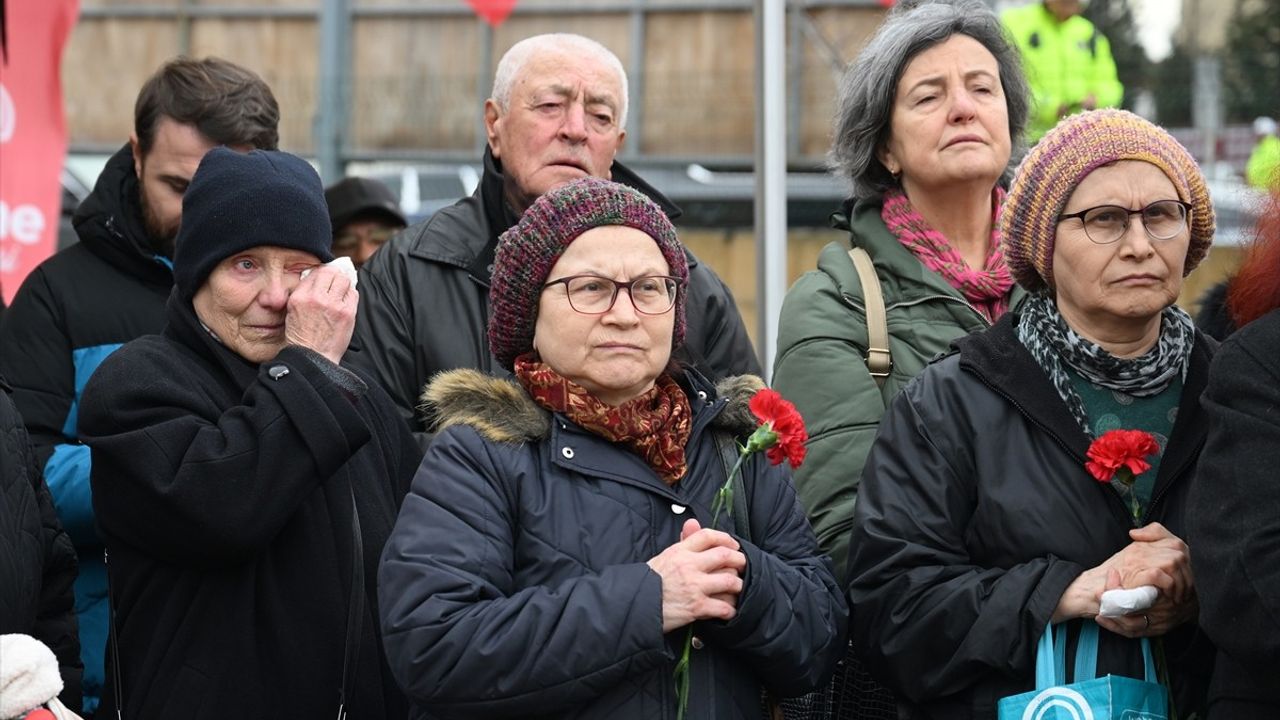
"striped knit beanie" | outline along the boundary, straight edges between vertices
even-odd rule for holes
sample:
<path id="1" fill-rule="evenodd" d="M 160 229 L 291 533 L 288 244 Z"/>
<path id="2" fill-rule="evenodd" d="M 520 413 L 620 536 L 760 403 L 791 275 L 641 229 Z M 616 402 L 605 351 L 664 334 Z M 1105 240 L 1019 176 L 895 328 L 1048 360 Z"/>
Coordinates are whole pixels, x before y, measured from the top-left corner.
<path id="1" fill-rule="evenodd" d="M 1005 258 L 1016 281 L 1030 292 L 1054 287 L 1052 266 L 1058 219 L 1079 183 L 1096 168 L 1121 160 L 1138 160 L 1154 164 L 1171 180 L 1181 200 L 1192 205 L 1189 243 L 1183 275 L 1187 275 L 1207 256 L 1214 235 L 1215 217 L 1205 180 L 1195 160 L 1167 131 L 1132 113 L 1123 110 L 1107 109 L 1077 113 L 1062 120 L 1030 150 L 1018 167 L 999 217 Z"/>
<path id="2" fill-rule="evenodd" d="M 510 370 L 517 357 L 531 350 L 540 295 L 552 268 L 571 242 L 588 230 L 605 225 L 627 226 L 644 232 L 654 240 L 670 268 L 670 275 L 687 283 L 688 267 L 684 250 L 670 221 L 657 204 L 638 191 L 625 185 L 596 178 L 584 178 L 554 189 L 537 199 L 525 212 L 518 223 L 503 234 L 498 241 L 489 297 L 491 310 L 488 333 L 491 351 L 502 366 Z M 682 344 L 685 333 L 685 291 L 680 291 L 674 309 L 673 351 Z"/>

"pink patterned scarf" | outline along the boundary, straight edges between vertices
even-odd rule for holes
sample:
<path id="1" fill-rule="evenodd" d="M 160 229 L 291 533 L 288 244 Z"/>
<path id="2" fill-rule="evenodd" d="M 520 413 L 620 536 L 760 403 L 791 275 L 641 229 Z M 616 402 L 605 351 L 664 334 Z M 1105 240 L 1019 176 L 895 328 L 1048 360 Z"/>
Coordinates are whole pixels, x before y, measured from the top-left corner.
<path id="1" fill-rule="evenodd" d="M 890 232 L 930 270 L 937 273 L 966 298 L 990 322 L 994 323 L 1008 308 L 1009 297 L 1014 281 L 1003 258 L 1001 236 L 996 218 L 1004 198 L 1004 189 L 995 188 L 990 250 L 983 268 L 979 270 L 971 268 L 943 235 L 928 224 L 901 190 L 895 189 L 886 193 L 883 200 L 881 216 Z"/>

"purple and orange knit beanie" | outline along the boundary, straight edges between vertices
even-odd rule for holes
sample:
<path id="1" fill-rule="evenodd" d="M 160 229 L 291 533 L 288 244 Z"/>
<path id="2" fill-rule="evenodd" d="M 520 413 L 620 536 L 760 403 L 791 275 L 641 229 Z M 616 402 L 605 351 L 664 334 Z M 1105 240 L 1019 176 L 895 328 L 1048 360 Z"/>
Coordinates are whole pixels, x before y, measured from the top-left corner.
<path id="1" fill-rule="evenodd" d="M 669 219 L 657 204 L 638 191 L 625 185 L 596 178 L 583 178 L 541 195 L 525 212 L 518 223 L 503 234 L 498 241 L 489 297 L 491 312 L 488 327 L 490 350 L 502 366 L 510 370 L 517 357 L 531 350 L 540 295 L 552 268 L 571 242 L 587 231 L 600 226 L 615 225 L 638 229 L 652 237 L 670 268 L 670 275 L 687 283 L 688 267 L 684 250 Z M 685 333 L 685 292 L 677 296 L 674 312 L 673 351 L 682 344 Z"/>
<path id="2" fill-rule="evenodd" d="M 1052 265 L 1058 218 L 1078 184 L 1096 168 L 1121 160 L 1138 160 L 1154 164 L 1173 182 L 1180 200 L 1191 204 L 1190 237 L 1183 276 L 1190 273 L 1207 255 L 1214 236 L 1215 216 L 1203 174 L 1189 152 L 1165 130 L 1132 113 L 1121 110 L 1107 109 L 1077 113 L 1062 120 L 1030 150 L 1018 167 L 1001 211 L 999 222 L 1003 238 L 1005 258 L 1016 281 L 1031 292 L 1054 287 Z"/>

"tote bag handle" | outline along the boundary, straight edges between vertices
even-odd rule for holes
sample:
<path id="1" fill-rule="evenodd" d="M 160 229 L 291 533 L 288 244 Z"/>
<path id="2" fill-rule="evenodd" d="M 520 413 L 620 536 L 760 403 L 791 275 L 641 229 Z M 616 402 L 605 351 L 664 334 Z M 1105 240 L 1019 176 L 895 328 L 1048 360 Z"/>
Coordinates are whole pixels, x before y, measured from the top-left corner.
<path id="1" fill-rule="evenodd" d="M 1036 678 L 1036 690 L 1067 684 L 1065 674 L 1066 623 L 1055 626 L 1048 624 L 1037 647 Z M 1099 629 L 1095 622 L 1083 621 L 1079 638 L 1075 661 L 1073 683 L 1097 678 L 1097 657 L 1099 638 Z M 1147 682 L 1158 683 L 1149 639 L 1144 637 L 1141 642 L 1144 665 L 1144 678 Z"/>

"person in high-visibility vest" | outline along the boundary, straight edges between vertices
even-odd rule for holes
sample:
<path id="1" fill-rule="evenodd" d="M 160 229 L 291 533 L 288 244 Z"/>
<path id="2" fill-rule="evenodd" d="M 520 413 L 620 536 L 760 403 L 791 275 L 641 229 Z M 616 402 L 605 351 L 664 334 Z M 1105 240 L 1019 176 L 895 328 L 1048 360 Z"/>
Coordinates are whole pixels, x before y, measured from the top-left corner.
<path id="1" fill-rule="evenodd" d="M 1257 142 L 1247 162 L 1245 174 L 1246 180 L 1249 185 L 1257 188 L 1280 192 L 1280 138 L 1277 134 L 1277 122 L 1269 117 L 1258 117 L 1253 124 L 1253 129 Z"/>
<path id="2" fill-rule="evenodd" d="M 1118 78 L 1108 39 L 1088 20 L 1080 15 L 1083 0 L 1039 0 L 1023 6 L 1008 9 L 1000 17 L 1022 54 L 1024 67 L 1036 101 L 1028 128 L 1028 141 L 1034 143 L 1063 117 L 1078 111 L 1106 107 L 1118 107 L 1122 101 L 1124 89 Z"/>

